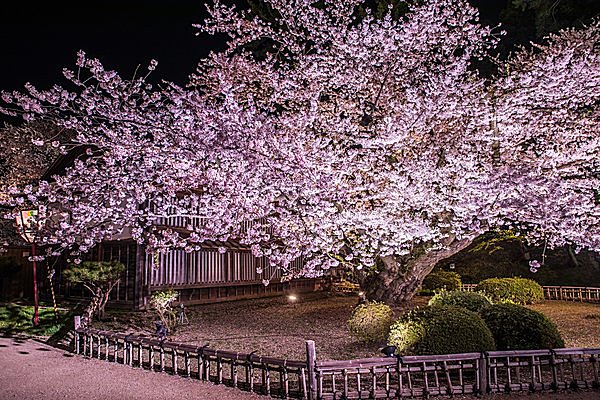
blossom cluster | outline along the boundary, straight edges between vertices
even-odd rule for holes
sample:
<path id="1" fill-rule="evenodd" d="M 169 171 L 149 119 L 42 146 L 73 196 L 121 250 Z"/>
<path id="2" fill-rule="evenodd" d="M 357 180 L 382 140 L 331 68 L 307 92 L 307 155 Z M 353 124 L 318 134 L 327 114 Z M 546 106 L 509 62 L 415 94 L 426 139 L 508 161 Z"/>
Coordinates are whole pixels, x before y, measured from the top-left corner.
<path id="1" fill-rule="evenodd" d="M 201 30 L 212 34 L 225 33 L 230 37 L 227 49 L 201 60 L 188 88 L 169 83 L 154 88 L 144 76 L 126 80 L 80 52 L 76 71 L 65 70 L 65 76 L 77 87 L 73 92 L 58 86 L 44 92 L 27 86 L 27 93 L 3 93 L 6 113 L 20 108 L 27 119 L 48 121 L 72 133 L 67 141 L 60 137 L 42 143 L 74 152 L 74 162 L 63 172 L 31 188 L 13 190 L 14 205 L 39 209 L 39 241 L 56 252 L 85 252 L 101 241 L 129 234 L 152 252 L 180 248 L 190 251 L 201 249 L 203 242 L 236 239 L 249 246 L 256 257 L 267 257 L 272 265 L 287 269 L 292 261 L 303 256 L 306 276 L 317 275 L 340 264 L 360 268 L 373 266 L 378 258 L 405 255 L 426 242 L 430 249 L 442 248 L 449 238 L 471 238 L 493 227 L 509 227 L 550 246 L 570 243 L 600 251 L 600 209 L 598 205 L 600 65 L 597 47 L 600 26 L 598 22 L 581 31 L 566 30 L 532 51 L 521 50 L 500 68 L 503 74 L 488 82 L 473 69 L 473 60 L 483 57 L 496 43 L 492 30 L 479 23 L 477 11 L 465 0 L 433 0 L 414 6 L 403 19 L 355 17 L 356 0 L 328 1 L 318 7 L 310 0 L 268 0 L 278 20 L 265 21 L 215 1 Z M 249 46 L 260 39 L 272 45 L 266 54 L 256 55 Z"/>

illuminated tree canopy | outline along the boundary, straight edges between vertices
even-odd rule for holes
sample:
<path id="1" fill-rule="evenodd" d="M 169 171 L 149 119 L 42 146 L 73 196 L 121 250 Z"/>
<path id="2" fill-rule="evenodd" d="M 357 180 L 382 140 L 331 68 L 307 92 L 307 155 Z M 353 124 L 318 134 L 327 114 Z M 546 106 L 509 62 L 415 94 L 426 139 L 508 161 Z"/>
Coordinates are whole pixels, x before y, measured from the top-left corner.
<path id="1" fill-rule="evenodd" d="M 186 89 L 167 82 L 155 88 L 142 76 L 126 80 L 80 52 L 76 71 L 64 71 L 75 89 L 56 87 L 44 92 L 28 86 L 27 93 L 3 93 L 5 113 L 23 112 L 26 119 L 49 121 L 75 134 L 57 145 L 61 150 L 85 149 L 66 173 L 35 185 L 6 185 L 15 206 L 29 204 L 40 209 L 41 241 L 55 251 L 86 251 L 100 241 L 128 231 L 151 251 L 181 248 L 191 251 L 201 248 L 203 241 L 238 239 L 284 270 L 297 257 L 305 258 L 304 274 L 311 277 L 338 266 L 370 271 L 369 296 L 394 302 L 410 298 L 437 261 L 462 250 L 479 234 L 495 227 L 510 228 L 549 246 L 572 244 L 600 251 L 599 162 L 598 106 L 600 98 L 599 23 L 549 37 L 546 44 L 518 52 L 500 66 L 501 74 L 490 81 L 480 77 L 472 65 L 498 43 L 491 29 L 479 24 L 477 11 L 464 0 L 432 0 L 413 7 L 403 18 L 356 16 L 357 0 L 315 2 L 304 0 L 269 0 L 274 18 L 266 21 L 215 1 L 201 30 L 212 34 L 225 33 L 230 37 L 227 49 L 201 60 Z M 163 228 L 158 223 L 165 216 L 181 216 L 190 220 L 186 230 Z M 259 54 L 250 50 L 258 40 L 269 48 Z"/>

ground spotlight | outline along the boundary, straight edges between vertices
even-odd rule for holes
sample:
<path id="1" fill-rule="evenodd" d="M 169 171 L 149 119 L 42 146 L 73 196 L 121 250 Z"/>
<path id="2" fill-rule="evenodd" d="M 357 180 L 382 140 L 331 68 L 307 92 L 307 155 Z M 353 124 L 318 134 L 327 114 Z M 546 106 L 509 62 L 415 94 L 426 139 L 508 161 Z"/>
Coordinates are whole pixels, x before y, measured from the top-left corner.
<path id="1" fill-rule="evenodd" d="M 397 346 L 389 345 L 380 349 L 381 353 L 382 353 L 387 357 L 395 357 L 396 347 Z"/>
<path id="2" fill-rule="evenodd" d="M 294 294 L 289 294 L 287 297 L 288 301 L 290 302 L 294 302 L 298 301 L 298 297 Z"/>
<path id="3" fill-rule="evenodd" d="M 366 300 L 366 295 L 364 291 L 359 291 L 358 294 L 359 299 L 358 304 L 362 304 L 366 303 L 367 299 Z"/>

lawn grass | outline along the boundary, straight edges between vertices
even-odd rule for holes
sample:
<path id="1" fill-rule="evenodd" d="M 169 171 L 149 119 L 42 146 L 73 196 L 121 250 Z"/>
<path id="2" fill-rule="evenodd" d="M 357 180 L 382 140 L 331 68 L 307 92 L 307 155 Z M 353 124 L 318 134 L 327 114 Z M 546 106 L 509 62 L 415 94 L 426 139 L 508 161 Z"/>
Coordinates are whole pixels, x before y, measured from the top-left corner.
<path id="1" fill-rule="evenodd" d="M 549 317 L 557 326 L 559 331 L 565 342 L 565 347 L 579 348 L 600 348 L 600 304 L 560 301 L 546 301 L 542 303 L 528 306 L 530 308 L 543 313 Z"/>
<path id="2" fill-rule="evenodd" d="M 23 335 L 41 337 L 49 337 L 55 334 L 66 324 L 71 324 L 70 314 L 69 310 L 62 308 L 58 309 L 58 321 L 56 321 L 53 307 L 49 306 L 39 306 L 39 325 L 34 327 L 33 323 L 34 307 L 30 305 L 25 305 L 13 303 L 7 303 L 5 304 L 0 304 L 0 332 L 6 335 L 23 334 Z"/>

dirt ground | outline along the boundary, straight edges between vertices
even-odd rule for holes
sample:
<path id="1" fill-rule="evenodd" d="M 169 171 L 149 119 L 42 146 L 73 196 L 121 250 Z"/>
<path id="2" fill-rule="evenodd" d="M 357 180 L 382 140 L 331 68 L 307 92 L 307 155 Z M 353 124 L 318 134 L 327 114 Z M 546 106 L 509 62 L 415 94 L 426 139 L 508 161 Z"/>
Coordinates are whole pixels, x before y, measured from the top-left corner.
<path id="1" fill-rule="evenodd" d="M 530 308 L 541 312 L 548 316 L 557 326 L 559 331 L 565 342 L 567 347 L 572 347 L 589 348 L 600 347 L 600 304 L 572 302 L 564 301 L 547 301 L 540 304 L 530 306 Z"/>
<path id="2" fill-rule="evenodd" d="M 317 356 L 320 360 L 357 358 L 379 356 L 379 347 L 386 344 L 365 345 L 356 341 L 348 334 L 346 323 L 358 299 L 354 296 L 334 296 L 322 293 L 299 295 L 297 302 L 289 302 L 286 296 L 253 300 L 247 300 L 189 307 L 186 311 L 190 324 L 178 327 L 169 339 L 173 341 L 201 345 L 207 344 L 212 348 L 250 353 L 254 351 L 263 356 L 302 360 L 306 357 L 305 340 L 315 340 L 317 348 Z M 100 328 L 152 336 L 153 316 L 149 313 L 111 313 L 107 322 L 93 325 Z M 427 299 L 418 297 L 415 304 L 425 304 Z M 396 315 L 400 314 L 403 309 L 396 309 Z"/>
<path id="3" fill-rule="evenodd" d="M 208 344 L 212 348 L 244 352 L 256 351 L 259 355 L 301 360 L 305 358 L 305 340 L 315 340 L 317 348 L 317 358 L 321 360 L 336 360 L 380 356 L 379 349 L 384 343 L 368 345 L 358 342 L 349 335 L 346 323 L 357 303 L 356 296 L 335 296 L 324 293 L 315 293 L 300 296 L 296 302 L 289 302 L 286 297 L 279 297 L 194 306 L 187 308 L 189 324 L 180 327 L 168 338 L 174 341 L 200 345 Z M 568 347 L 600 347 L 600 304 L 592 304 L 549 301 L 531 307 L 547 314 L 558 326 Z M 150 313 L 116 313 L 112 312 L 107 321 L 98 325 L 98 328 L 152 336 L 155 317 Z M 426 304 L 429 298 L 418 296 L 412 305 L 394 310 L 397 317 L 407 308 Z"/>
<path id="4" fill-rule="evenodd" d="M 0 377 L 0 399 L 33 400 L 48 399 L 52 400 L 67 399 L 90 400 L 96 399 L 117 400 L 126 399 L 131 400 L 186 399 L 221 400 L 266 400 L 270 397 L 256 395 L 223 386 L 137 369 L 93 359 L 86 359 L 29 339 L 9 337 L 0 337 L 0 363 L 2 370 Z"/>
<path id="5" fill-rule="evenodd" d="M 179 327 L 169 340 L 210 346 L 215 348 L 246 352 L 256 351 L 262 355 L 301 360 L 305 358 L 305 340 L 311 339 L 316 341 L 318 360 L 378 356 L 378 345 L 368 346 L 357 342 L 347 333 L 346 322 L 357 301 L 357 297 L 335 296 L 319 293 L 300 296 L 296 302 L 289 302 L 287 298 L 280 297 L 197 306 L 187 308 L 189 324 Z M 0 363 L 4 368 L 0 378 L 0 399 L 70 399 L 75 397 L 82 400 L 101 398 L 110 399 L 187 399 L 197 398 L 205 400 L 264 399 L 268 398 L 230 388 L 114 364 L 94 359 L 86 359 L 29 339 L 5 337 L 0 339 Z M 556 322 L 568 346 L 600 347 L 599 323 L 600 305 L 562 302 L 547 302 L 531 307 L 545 313 Z M 134 313 L 112 310 L 105 322 L 95 324 L 95 328 L 152 336 L 155 317 L 150 313 Z M 577 400 L 600 400 L 600 390 L 586 392 L 500 395 L 488 395 L 484 399 L 503 400 Z M 419 297 L 408 308 L 425 304 L 429 298 Z M 474 396 L 463 396 L 456 399 L 475 400 Z M 406 309 L 395 309 L 397 316 Z"/>

